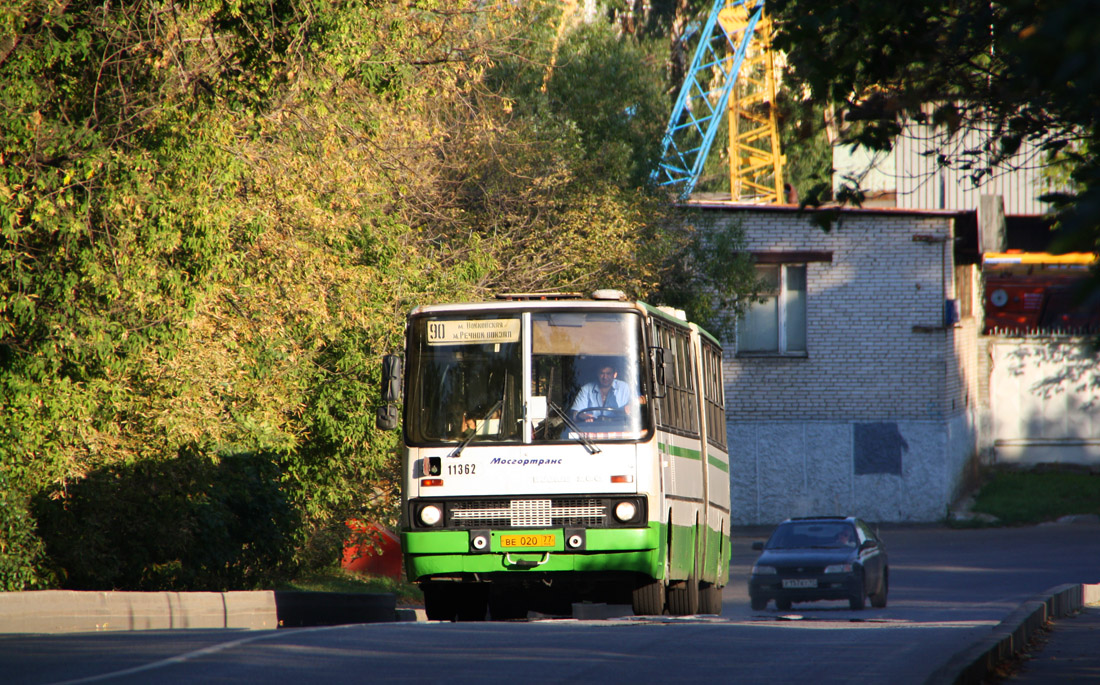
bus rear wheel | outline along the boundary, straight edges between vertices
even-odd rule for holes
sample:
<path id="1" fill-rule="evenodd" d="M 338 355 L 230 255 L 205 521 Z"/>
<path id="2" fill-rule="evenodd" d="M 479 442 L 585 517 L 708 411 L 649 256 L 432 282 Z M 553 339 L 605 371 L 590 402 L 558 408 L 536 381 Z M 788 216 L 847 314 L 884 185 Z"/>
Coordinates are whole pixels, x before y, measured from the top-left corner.
<path id="1" fill-rule="evenodd" d="M 722 609 L 721 588 L 711 583 L 702 583 L 700 588 L 699 613 L 713 615 L 721 615 Z"/>
<path id="2" fill-rule="evenodd" d="M 668 607 L 670 615 L 691 615 L 699 613 L 699 584 L 697 576 L 694 572 L 687 580 L 670 587 L 668 591 Z"/>
<path id="3" fill-rule="evenodd" d="M 670 615 L 693 615 L 698 613 L 700 608 L 699 550 L 696 545 L 691 572 L 686 581 L 670 584 L 668 591 L 667 603 Z"/>

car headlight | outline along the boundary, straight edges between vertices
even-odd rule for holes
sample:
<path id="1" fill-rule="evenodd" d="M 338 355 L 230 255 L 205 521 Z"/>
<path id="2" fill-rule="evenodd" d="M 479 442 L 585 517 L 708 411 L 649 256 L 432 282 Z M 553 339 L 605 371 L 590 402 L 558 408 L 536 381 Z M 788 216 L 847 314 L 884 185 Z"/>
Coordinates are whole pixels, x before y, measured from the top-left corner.
<path id="1" fill-rule="evenodd" d="M 439 523 L 442 518 L 442 511 L 440 507 L 433 504 L 422 506 L 419 510 L 418 516 L 422 524 L 426 526 L 434 526 Z"/>
<path id="2" fill-rule="evenodd" d="M 759 565 L 754 565 L 752 569 L 752 575 L 759 575 L 776 574 L 777 572 L 775 566 Z"/>
<path id="3" fill-rule="evenodd" d="M 852 570 L 852 563 L 846 563 L 844 564 L 839 564 L 826 566 L 823 572 L 827 574 L 836 573 L 850 573 Z"/>

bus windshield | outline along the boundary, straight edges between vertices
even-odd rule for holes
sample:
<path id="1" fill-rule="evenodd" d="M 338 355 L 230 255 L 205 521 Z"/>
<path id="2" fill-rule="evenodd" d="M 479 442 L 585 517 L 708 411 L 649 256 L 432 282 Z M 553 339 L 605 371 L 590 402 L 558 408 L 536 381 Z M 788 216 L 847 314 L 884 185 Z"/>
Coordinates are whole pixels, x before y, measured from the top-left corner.
<path id="1" fill-rule="evenodd" d="M 409 443 L 415 445 L 472 442 L 536 442 L 634 440 L 644 437 L 650 426 L 641 317 L 633 312 L 554 310 L 527 314 L 471 312 L 414 318 L 410 327 L 405 425 Z M 529 379 L 525 385 L 524 354 L 530 354 Z"/>

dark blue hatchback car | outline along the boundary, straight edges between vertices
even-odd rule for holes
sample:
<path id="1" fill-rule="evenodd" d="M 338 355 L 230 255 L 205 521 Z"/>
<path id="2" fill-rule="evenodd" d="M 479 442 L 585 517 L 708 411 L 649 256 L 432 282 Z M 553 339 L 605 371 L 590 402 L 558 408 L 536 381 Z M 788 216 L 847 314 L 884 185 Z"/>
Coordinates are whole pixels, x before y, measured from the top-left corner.
<path id="1" fill-rule="evenodd" d="M 854 517 L 813 517 L 788 519 L 779 525 L 766 543 L 756 542 L 752 547 L 763 552 L 753 567 L 749 582 L 749 592 L 752 610 L 763 610 L 772 599 L 779 610 L 788 610 L 794 602 L 848 599 L 851 610 L 862 610 L 868 596 L 874 608 L 886 607 L 889 582 L 889 564 L 885 544 L 866 523 Z"/>

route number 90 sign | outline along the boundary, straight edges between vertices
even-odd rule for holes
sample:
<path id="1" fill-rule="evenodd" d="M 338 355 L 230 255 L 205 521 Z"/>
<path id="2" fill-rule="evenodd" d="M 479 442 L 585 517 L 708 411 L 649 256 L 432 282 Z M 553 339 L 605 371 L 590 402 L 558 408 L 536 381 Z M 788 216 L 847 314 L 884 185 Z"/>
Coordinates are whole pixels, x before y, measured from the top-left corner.
<path id="1" fill-rule="evenodd" d="M 430 321 L 426 323 L 427 341 L 429 345 L 488 344 L 513 343 L 518 342 L 520 333 L 520 320 L 516 318 L 503 319 L 445 320 Z"/>

